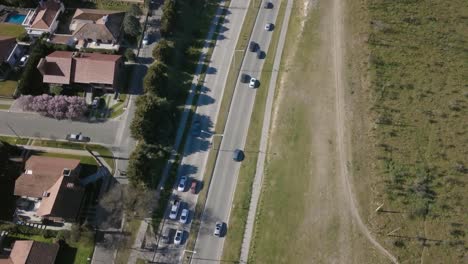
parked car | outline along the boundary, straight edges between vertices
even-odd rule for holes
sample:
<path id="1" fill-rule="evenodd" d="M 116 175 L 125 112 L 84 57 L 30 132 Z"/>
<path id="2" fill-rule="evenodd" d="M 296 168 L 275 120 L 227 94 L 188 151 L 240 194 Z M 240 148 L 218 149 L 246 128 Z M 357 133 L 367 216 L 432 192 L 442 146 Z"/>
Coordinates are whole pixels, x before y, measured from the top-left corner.
<path id="1" fill-rule="evenodd" d="M 255 88 L 257 83 L 257 80 L 256 79 L 252 77 L 250 80 L 249 85 L 250 88 Z"/>
<path id="2" fill-rule="evenodd" d="M 271 23 L 267 23 L 265 26 L 265 30 L 268 31 L 272 30 L 273 28 L 273 24 Z"/>
<path id="3" fill-rule="evenodd" d="M 269 9 L 273 8 L 273 4 L 269 1 L 265 1 L 264 6 L 265 9 Z"/>
<path id="4" fill-rule="evenodd" d="M 177 230 L 174 237 L 174 244 L 176 245 L 180 245 L 182 241 L 183 234 L 183 230 Z"/>
<path id="5" fill-rule="evenodd" d="M 190 191 L 192 194 L 196 194 L 197 193 L 198 185 L 197 181 L 195 180 L 193 180 L 191 184 Z"/>
<path id="6" fill-rule="evenodd" d="M 236 161 L 240 162 L 241 161 L 244 159 L 244 154 L 242 150 L 238 149 L 236 149 L 233 153 L 233 160 Z"/>
<path id="7" fill-rule="evenodd" d="M 185 191 L 186 184 L 187 180 L 187 176 L 182 176 L 180 179 L 178 186 L 178 191 L 182 192 Z"/>
<path id="8" fill-rule="evenodd" d="M 244 73 L 242 74 L 241 75 L 240 81 L 243 83 L 248 83 L 250 79 L 250 76 L 247 74 Z"/>
<path id="9" fill-rule="evenodd" d="M 258 48 L 259 45 L 255 42 L 253 41 L 251 41 L 249 45 L 249 49 L 251 52 L 255 52 Z"/>
<path id="10" fill-rule="evenodd" d="M 24 67 L 28 61 L 29 59 L 29 55 L 26 55 L 22 57 L 19 62 L 18 66 L 20 67 Z"/>
<path id="11" fill-rule="evenodd" d="M 143 42 L 142 40 L 143 45 L 148 45 L 149 43 L 149 37 L 147 33 L 146 32 L 143 38 Z"/>
<path id="12" fill-rule="evenodd" d="M 192 126 L 192 130 L 191 132 L 192 136 L 196 137 L 200 135 L 201 129 L 201 125 L 200 121 L 195 121 Z"/>
<path id="13" fill-rule="evenodd" d="M 179 208 L 180 204 L 180 200 L 176 199 L 174 200 L 173 200 L 169 216 L 169 218 L 174 220 L 175 219 L 177 218 Z"/>
<path id="14" fill-rule="evenodd" d="M 189 215 L 189 210 L 187 209 L 183 209 L 181 213 L 181 215 L 179 221 L 179 222 L 183 224 L 187 223 L 187 222 Z"/>
<path id="15" fill-rule="evenodd" d="M 66 136 L 66 140 L 73 142 L 89 142 L 90 140 L 90 138 L 82 135 L 83 134 L 80 133 L 76 134 L 69 134 Z"/>
<path id="16" fill-rule="evenodd" d="M 264 56 L 264 52 L 259 49 L 257 52 L 257 58 L 259 59 L 263 59 L 264 58 L 263 54 Z"/>
<path id="17" fill-rule="evenodd" d="M 94 109 L 98 108 L 100 99 L 99 97 L 95 97 L 92 102 L 92 108 Z"/>
<path id="18" fill-rule="evenodd" d="M 213 235 L 219 237 L 223 236 L 222 235 L 223 223 L 221 222 L 216 222 L 214 231 Z"/>

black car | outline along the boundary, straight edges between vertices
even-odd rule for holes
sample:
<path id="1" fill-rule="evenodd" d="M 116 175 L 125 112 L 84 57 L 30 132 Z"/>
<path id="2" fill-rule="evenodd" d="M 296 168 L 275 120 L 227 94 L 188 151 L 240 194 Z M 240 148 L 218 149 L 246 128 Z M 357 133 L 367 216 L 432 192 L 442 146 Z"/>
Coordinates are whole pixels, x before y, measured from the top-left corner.
<path id="1" fill-rule="evenodd" d="M 240 162 L 241 161 L 244 159 L 244 154 L 242 150 L 238 149 L 236 149 L 233 153 L 233 160 L 236 161 Z"/>
<path id="2" fill-rule="evenodd" d="M 269 9 L 273 8 L 273 3 L 272 3 L 269 1 L 265 1 L 264 6 L 265 9 Z"/>
<path id="3" fill-rule="evenodd" d="M 241 73 L 241 77 L 240 81 L 243 83 L 248 83 L 250 80 L 250 76 L 247 74 L 243 73 L 242 75 Z"/>
<path id="4" fill-rule="evenodd" d="M 249 50 L 252 52 L 256 52 L 258 48 L 258 44 L 256 42 L 252 41 L 251 41 L 249 45 Z"/>

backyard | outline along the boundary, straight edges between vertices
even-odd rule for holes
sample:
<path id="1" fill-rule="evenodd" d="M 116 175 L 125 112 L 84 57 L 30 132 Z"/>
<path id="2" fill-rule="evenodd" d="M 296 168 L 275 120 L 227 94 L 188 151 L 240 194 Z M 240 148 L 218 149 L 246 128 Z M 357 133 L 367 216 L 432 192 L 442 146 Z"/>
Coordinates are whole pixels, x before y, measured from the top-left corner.
<path id="1" fill-rule="evenodd" d="M 17 37 L 23 33 L 25 32 L 24 28 L 20 25 L 11 24 L 7 23 L 0 23 L 0 29 L 1 35 L 8 36 Z"/>

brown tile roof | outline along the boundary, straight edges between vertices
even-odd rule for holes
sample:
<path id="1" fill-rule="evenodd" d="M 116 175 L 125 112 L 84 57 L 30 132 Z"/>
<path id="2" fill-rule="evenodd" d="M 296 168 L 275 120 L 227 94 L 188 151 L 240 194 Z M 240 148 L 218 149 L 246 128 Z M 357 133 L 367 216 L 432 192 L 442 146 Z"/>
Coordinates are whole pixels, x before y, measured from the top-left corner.
<path id="1" fill-rule="evenodd" d="M 14 37 L 6 36 L 1 36 L 0 34 L 0 63 L 8 59 L 8 57 L 10 54 L 16 43 L 16 39 Z"/>
<path id="2" fill-rule="evenodd" d="M 26 163 L 25 170 L 31 170 L 33 174 L 22 174 L 17 180 L 15 184 L 15 195 L 42 198 L 39 207 L 35 213 L 39 216 L 47 216 L 60 217 L 64 219 L 75 219 L 84 193 L 83 187 L 79 186 L 77 178 L 72 176 L 63 176 L 63 172 L 64 168 L 72 169 L 76 169 L 80 162 L 79 160 L 47 157 L 35 156 L 31 156 Z M 44 197 L 44 192 L 48 193 L 48 196 Z"/>
<path id="3" fill-rule="evenodd" d="M 74 82 L 83 83 L 94 83 L 114 85 L 114 81 L 117 68 L 117 64 L 121 57 L 120 55 L 109 55 L 93 53 L 82 53 L 80 57 L 75 58 L 76 63 L 75 70 L 74 78 Z"/>
<path id="4" fill-rule="evenodd" d="M 38 64 L 38 68 L 41 72 L 44 78 L 44 83 L 57 83 L 68 84 L 74 82 L 79 83 L 92 84 L 90 83 L 115 85 L 114 81 L 117 73 L 119 61 L 121 60 L 121 56 L 95 53 L 77 53 L 62 51 L 55 51 L 49 55 Z"/>
<path id="5" fill-rule="evenodd" d="M 87 9 L 77 9 L 73 17 L 72 23 L 76 23 L 77 25 L 73 35 L 76 39 L 87 39 L 100 40 L 105 43 L 110 42 L 117 42 L 120 35 L 121 30 L 121 26 L 125 12 L 101 10 Z"/>
<path id="6" fill-rule="evenodd" d="M 34 20 L 31 25 L 31 28 L 43 29 L 47 29 L 52 25 L 54 18 L 59 10 L 60 8 L 60 3 L 55 1 L 56 0 L 49 0 L 45 2 L 44 1 L 43 6 L 39 6 L 37 9 L 37 14 Z"/>
<path id="7" fill-rule="evenodd" d="M 41 59 L 38 65 L 38 69 L 43 75 L 43 82 L 48 83 L 66 84 L 70 84 L 72 65 L 72 53 L 63 51 L 56 51 L 51 54 L 44 59 Z"/>
<path id="8" fill-rule="evenodd" d="M 10 260 L 15 264 L 51 264 L 55 263 L 56 256 L 59 250 L 59 244 L 52 244 L 41 242 L 34 241 L 30 240 L 17 240 L 14 244 L 13 248 L 10 255 Z"/>
<path id="9" fill-rule="evenodd" d="M 38 156 L 31 156 L 26 162 L 24 171 L 31 170 L 33 174 L 26 174 L 24 173 L 16 180 L 14 194 L 18 196 L 36 197 L 41 198 L 44 192 L 48 190 L 59 180 L 63 173 L 64 168 L 74 169 L 78 167 L 80 161 L 76 159 L 69 159 L 52 157 Z"/>

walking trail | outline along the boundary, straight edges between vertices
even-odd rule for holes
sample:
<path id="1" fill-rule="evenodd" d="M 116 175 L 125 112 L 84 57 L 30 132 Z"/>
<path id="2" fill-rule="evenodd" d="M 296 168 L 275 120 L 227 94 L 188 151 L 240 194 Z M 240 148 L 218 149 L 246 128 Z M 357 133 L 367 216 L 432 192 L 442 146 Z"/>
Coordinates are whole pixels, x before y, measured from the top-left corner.
<path id="1" fill-rule="evenodd" d="M 342 73 L 344 69 L 343 64 L 343 43 L 342 39 L 343 33 L 342 1 L 338 0 L 334 0 L 333 17 L 334 17 L 333 32 L 334 66 L 336 97 L 336 117 L 337 139 L 338 158 L 339 170 L 338 172 L 345 184 L 350 208 L 351 212 L 355 219 L 360 230 L 365 236 L 381 253 L 387 257 L 394 263 L 398 263 L 397 259 L 376 240 L 362 220 L 357 207 L 350 180 L 351 176 L 347 164 L 349 160 L 347 157 L 347 151 L 345 141 L 345 101 L 345 88 L 343 85 L 343 78 Z"/>

